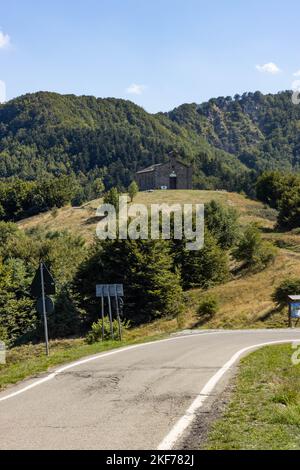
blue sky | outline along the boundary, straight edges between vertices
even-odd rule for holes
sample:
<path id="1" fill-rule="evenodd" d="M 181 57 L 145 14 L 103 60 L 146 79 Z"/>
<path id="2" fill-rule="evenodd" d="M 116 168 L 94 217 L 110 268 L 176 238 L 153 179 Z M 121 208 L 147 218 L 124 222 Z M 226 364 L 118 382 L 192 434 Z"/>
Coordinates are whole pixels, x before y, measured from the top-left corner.
<path id="1" fill-rule="evenodd" d="M 80 94 L 90 94 L 100 97 L 118 97 L 132 100 L 150 112 L 165 111 L 185 102 L 201 102 L 213 97 L 253 91 L 272 92 L 291 88 L 296 72 L 300 70 L 300 31 L 299 24 L 300 2 L 293 0 L 278 1 L 262 0 L 209 0 L 11 0 L 7 2 L 1 1 L 0 37 L 0 100 L 6 88 L 6 100 L 21 94 L 43 90 Z"/>

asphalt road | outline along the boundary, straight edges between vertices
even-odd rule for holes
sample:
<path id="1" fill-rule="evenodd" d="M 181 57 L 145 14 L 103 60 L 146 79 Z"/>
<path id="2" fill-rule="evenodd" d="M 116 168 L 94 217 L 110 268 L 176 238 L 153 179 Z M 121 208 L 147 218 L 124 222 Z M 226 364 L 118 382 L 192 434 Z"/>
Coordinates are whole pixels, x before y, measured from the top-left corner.
<path id="1" fill-rule="evenodd" d="M 103 354 L 67 368 L 63 367 L 61 372 L 40 378 L 26 381 L 5 391 L 0 394 L 0 449 L 148 449 L 180 447 L 180 440 L 187 431 L 194 411 L 198 411 L 201 406 L 208 408 L 212 396 L 220 392 L 229 379 L 234 363 L 239 357 L 231 358 L 239 351 L 245 348 L 271 341 L 291 340 L 300 339 L 300 329 L 286 330 L 223 331 L 192 334 Z"/>

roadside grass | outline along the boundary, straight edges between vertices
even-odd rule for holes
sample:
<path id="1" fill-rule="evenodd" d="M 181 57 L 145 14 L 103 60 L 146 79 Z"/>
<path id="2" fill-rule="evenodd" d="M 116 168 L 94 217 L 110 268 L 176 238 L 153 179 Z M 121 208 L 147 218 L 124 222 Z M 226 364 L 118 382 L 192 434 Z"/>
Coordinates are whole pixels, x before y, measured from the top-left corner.
<path id="1" fill-rule="evenodd" d="M 161 319 L 145 325 L 124 331 L 123 341 L 110 341 L 98 342 L 90 345 L 85 342 L 84 338 L 57 340 L 50 342 L 50 357 L 45 356 L 45 346 L 43 343 L 37 344 L 30 344 L 12 348 L 7 351 L 6 360 L 6 364 L 0 366 L 0 391 L 27 378 L 36 376 L 47 371 L 53 367 L 77 360 L 84 357 L 114 349 L 122 347 L 156 340 L 166 338 L 170 334 L 185 326 L 190 327 L 194 319 L 188 314 L 180 318 L 166 319 Z"/>
<path id="2" fill-rule="evenodd" d="M 300 449 L 300 364 L 294 366 L 291 359 L 296 350 L 290 345 L 284 345 L 268 346 L 252 353 L 241 361 L 233 390 L 223 416 L 214 423 L 203 446 L 204 449 L 215 450 L 287 450 Z"/>

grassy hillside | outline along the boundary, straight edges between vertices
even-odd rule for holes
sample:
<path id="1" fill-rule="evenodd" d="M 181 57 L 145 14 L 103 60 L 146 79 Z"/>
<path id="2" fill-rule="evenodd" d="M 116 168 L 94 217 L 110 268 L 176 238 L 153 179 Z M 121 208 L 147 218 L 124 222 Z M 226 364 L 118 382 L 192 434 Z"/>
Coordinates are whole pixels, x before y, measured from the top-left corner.
<path id="1" fill-rule="evenodd" d="M 241 223 L 257 222 L 267 228 L 272 228 L 275 220 L 274 211 L 265 208 L 260 202 L 251 200 L 240 194 L 223 191 L 180 190 L 174 191 L 155 191 L 151 193 L 145 192 L 140 192 L 135 199 L 133 203 L 142 203 L 148 205 L 152 203 L 187 203 L 206 203 L 213 199 L 235 208 L 239 211 L 241 218 Z M 47 230 L 56 230 L 64 228 L 72 232 L 82 236 L 89 241 L 93 239 L 95 233 L 97 222 L 95 215 L 97 207 L 101 204 L 101 199 L 97 199 L 77 208 L 71 207 L 66 207 L 30 218 L 20 221 L 18 225 L 24 229 L 30 229 L 38 226 Z"/>
<path id="2" fill-rule="evenodd" d="M 236 275 L 228 282 L 204 292 L 200 289 L 194 289 L 187 294 L 188 306 L 187 312 L 188 322 L 183 319 L 182 326 L 189 326 L 193 325 L 212 328 L 219 327 L 231 328 L 248 327 L 261 327 L 284 326 L 287 322 L 286 312 L 277 312 L 271 299 L 271 295 L 275 288 L 285 277 L 300 276 L 300 235 L 292 232 L 278 233 L 274 231 L 276 211 L 264 207 L 260 202 L 252 200 L 240 194 L 221 191 L 176 191 L 156 191 L 152 193 L 140 192 L 134 202 L 147 204 L 156 203 L 205 203 L 213 199 L 217 200 L 228 206 L 236 208 L 240 215 L 240 221 L 243 226 L 254 221 L 261 226 L 264 233 L 264 237 L 273 241 L 280 248 L 275 262 L 266 269 L 260 272 L 241 276 Z M 97 221 L 94 213 L 101 202 L 100 198 L 78 208 L 67 207 L 21 221 L 18 225 L 25 230 L 38 227 L 48 230 L 60 230 L 64 228 L 82 236 L 89 242 L 94 238 Z M 196 313 L 197 307 L 201 299 L 209 293 L 215 293 L 220 298 L 220 310 L 212 320 L 204 324 L 199 323 Z"/>

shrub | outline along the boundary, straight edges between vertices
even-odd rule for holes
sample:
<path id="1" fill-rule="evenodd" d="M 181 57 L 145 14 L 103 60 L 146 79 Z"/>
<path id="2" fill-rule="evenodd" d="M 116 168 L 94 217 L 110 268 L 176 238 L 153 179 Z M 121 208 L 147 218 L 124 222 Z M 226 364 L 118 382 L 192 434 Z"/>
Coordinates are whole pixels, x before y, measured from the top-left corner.
<path id="1" fill-rule="evenodd" d="M 58 209 L 57 207 L 53 207 L 51 210 L 51 215 L 54 219 L 55 218 L 58 216 Z"/>
<path id="2" fill-rule="evenodd" d="M 281 308 L 287 305 L 288 301 L 288 295 L 296 295 L 300 294 L 300 279 L 298 278 L 287 278 L 276 288 L 272 296 L 272 300 Z"/>
<path id="3" fill-rule="evenodd" d="M 219 308 L 219 299 L 214 295 L 209 295 L 204 298 L 199 305 L 198 310 L 198 314 L 202 316 L 203 315 L 207 316 L 212 317 L 218 312 Z"/>
<path id="4" fill-rule="evenodd" d="M 86 342 L 89 344 L 93 344 L 93 343 L 102 341 L 102 318 L 92 324 L 91 330 L 89 332 L 86 337 Z M 104 317 L 104 340 L 108 340 L 111 339 L 111 335 L 110 322 L 108 317 Z M 114 318 L 113 323 L 113 332 L 114 338 L 118 338 L 119 332 L 119 327 L 118 320 Z M 129 328 L 129 322 L 121 321 L 122 330 Z"/>
<path id="5" fill-rule="evenodd" d="M 256 225 L 252 224 L 247 227 L 238 244 L 233 253 L 236 260 L 244 262 L 244 267 L 252 269 L 263 269 L 273 261 L 274 261 L 277 251 L 275 246 L 271 243 L 262 239 L 260 232 Z"/>

